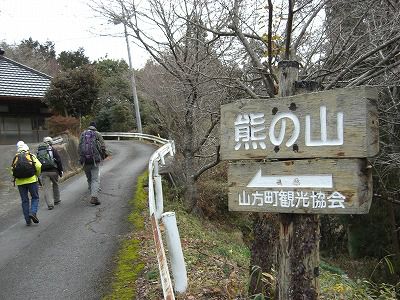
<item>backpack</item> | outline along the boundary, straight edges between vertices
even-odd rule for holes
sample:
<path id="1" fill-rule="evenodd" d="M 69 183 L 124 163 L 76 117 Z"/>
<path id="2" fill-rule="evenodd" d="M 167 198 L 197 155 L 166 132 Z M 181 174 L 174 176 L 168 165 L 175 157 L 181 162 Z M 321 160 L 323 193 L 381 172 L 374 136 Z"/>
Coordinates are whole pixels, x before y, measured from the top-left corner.
<path id="1" fill-rule="evenodd" d="M 91 164 L 95 164 L 96 162 L 100 162 L 101 158 L 99 147 L 97 139 L 96 132 L 91 130 L 87 130 L 82 134 L 80 142 L 80 161 L 83 165 L 84 163 Z"/>
<path id="2" fill-rule="evenodd" d="M 42 168 L 41 166 L 42 171 L 52 170 L 57 169 L 57 165 L 53 157 L 52 149 L 49 145 L 45 144 L 41 144 L 38 146 L 37 155 L 37 159 L 41 162 L 42 166 Z"/>
<path id="3" fill-rule="evenodd" d="M 19 152 L 21 153 L 17 153 L 13 160 L 12 165 L 12 173 L 15 178 L 28 178 L 34 176 L 36 172 L 36 170 L 32 156 L 32 154 L 28 152 Z"/>

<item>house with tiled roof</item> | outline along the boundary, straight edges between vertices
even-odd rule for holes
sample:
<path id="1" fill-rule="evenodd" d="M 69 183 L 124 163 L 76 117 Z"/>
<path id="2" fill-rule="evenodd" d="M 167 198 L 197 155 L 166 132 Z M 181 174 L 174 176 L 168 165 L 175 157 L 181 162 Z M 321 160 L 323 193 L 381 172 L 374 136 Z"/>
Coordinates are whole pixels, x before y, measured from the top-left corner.
<path id="1" fill-rule="evenodd" d="M 51 83 L 51 77 L 34 69 L 10 59 L 4 56 L 4 51 L 0 50 L 0 144 L 13 144 L 20 140 L 27 142 L 40 142 L 44 136 L 49 135 L 45 127 L 45 118 L 51 115 L 48 107 L 42 101 L 45 94 Z"/>

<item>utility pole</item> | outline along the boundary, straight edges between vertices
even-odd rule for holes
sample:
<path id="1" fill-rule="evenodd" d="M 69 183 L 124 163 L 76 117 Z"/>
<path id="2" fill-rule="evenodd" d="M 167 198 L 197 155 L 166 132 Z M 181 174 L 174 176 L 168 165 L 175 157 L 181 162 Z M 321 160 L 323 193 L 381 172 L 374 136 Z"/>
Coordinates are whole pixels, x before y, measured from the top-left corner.
<path id="1" fill-rule="evenodd" d="M 127 28 L 125 22 L 122 22 L 124 27 L 124 32 L 126 41 L 128 56 L 129 66 L 131 74 L 131 80 L 132 90 L 134 101 L 134 107 L 136 119 L 137 129 L 139 133 L 143 133 L 142 130 L 141 116 L 140 115 L 139 103 L 137 95 L 136 84 L 135 79 L 134 70 L 132 66 L 132 62 L 130 49 L 128 35 Z"/>

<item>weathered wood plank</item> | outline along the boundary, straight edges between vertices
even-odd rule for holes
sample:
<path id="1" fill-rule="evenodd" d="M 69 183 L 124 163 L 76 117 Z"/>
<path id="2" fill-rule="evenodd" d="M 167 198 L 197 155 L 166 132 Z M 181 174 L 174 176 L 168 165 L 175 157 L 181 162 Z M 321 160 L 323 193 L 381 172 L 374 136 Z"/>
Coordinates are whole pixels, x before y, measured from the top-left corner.
<path id="1" fill-rule="evenodd" d="M 378 115 L 376 106 L 377 90 L 372 87 L 356 87 L 358 88 L 340 89 L 273 99 L 245 99 L 221 106 L 221 159 L 228 160 L 283 158 L 319 158 L 371 157 L 377 154 L 379 150 Z"/>
<path id="2" fill-rule="evenodd" d="M 247 211 L 262 212 L 332 214 L 363 214 L 368 213 L 372 199 L 372 173 L 366 159 L 325 159 L 321 160 L 312 159 L 308 160 L 297 160 L 262 163 L 242 161 L 229 164 L 228 174 L 229 190 L 229 211 Z"/>

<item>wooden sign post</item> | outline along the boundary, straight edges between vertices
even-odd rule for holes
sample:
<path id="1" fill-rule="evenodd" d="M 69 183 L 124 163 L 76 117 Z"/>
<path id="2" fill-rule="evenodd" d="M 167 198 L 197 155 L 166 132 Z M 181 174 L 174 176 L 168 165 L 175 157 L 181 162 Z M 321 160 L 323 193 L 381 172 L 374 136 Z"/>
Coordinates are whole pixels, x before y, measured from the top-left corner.
<path id="1" fill-rule="evenodd" d="M 245 99 L 221 106 L 221 158 L 231 161 L 228 172 L 229 190 L 229 209 L 235 211 L 270 212 L 281 213 L 280 241 L 278 291 L 279 299 L 294 299 L 297 293 L 301 293 L 308 299 L 318 299 L 318 241 L 319 237 L 318 214 L 368 214 L 372 199 L 372 174 L 366 158 L 374 156 L 379 152 L 378 115 L 376 105 L 377 91 L 370 87 L 347 88 L 264 100 L 254 99 Z M 297 267 L 293 268 L 293 260 L 299 260 Z M 292 214 L 305 214 L 295 219 Z M 312 230 L 306 235 L 307 227 Z M 316 258 L 311 258 L 314 252 Z"/>
<path id="2" fill-rule="evenodd" d="M 229 209 L 241 211 L 296 213 L 319 213 L 357 214 L 368 213 L 372 198 L 372 175 L 365 157 L 375 156 L 379 152 L 378 121 L 377 111 L 374 100 L 377 96 L 375 89 L 364 87 L 348 89 L 341 89 L 267 100 L 242 100 L 221 106 L 221 159 L 240 162 L 230 165 L 228 176 L 229 186 Z M 301 205 L 298 203 L 299 195 L 307 195 L 307 201 L 314 201 L 317 194 L 326 201 L 341 198 L 340 203 L 337 207 L 325 201 L 322 207 Z M 269 206 L 269 199 L 273 194 L 274 204 Z M 262 193 L 264 198 L 262 205 L 259 201 Z M 246 205 L 248 201 L 258 204 Z M 285 202 L 290 197 L 290 206 Z"/>
<path id="3" fill-rule="evenodd" d="M 270 159 L 334 158 L 352 158 L 371 157 L 377 154 L 379 150 L 378 135 L 378 115 L 375 103 L 378 94 L 374 88 L 362 87 L 332 90 L 286 97 L 260 100 L 256 99 L 244 99 L 221 106 L 221 158 L 225 160 Z"/>

